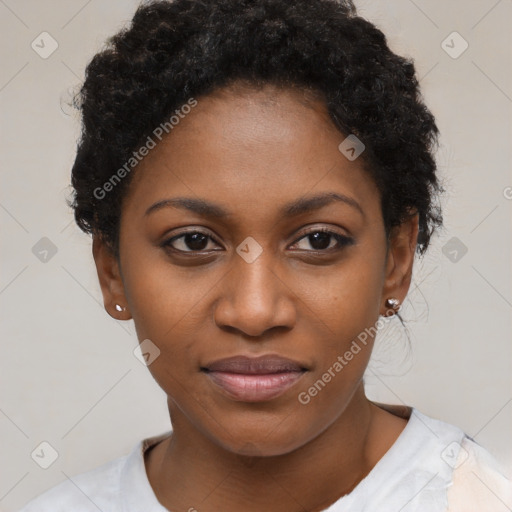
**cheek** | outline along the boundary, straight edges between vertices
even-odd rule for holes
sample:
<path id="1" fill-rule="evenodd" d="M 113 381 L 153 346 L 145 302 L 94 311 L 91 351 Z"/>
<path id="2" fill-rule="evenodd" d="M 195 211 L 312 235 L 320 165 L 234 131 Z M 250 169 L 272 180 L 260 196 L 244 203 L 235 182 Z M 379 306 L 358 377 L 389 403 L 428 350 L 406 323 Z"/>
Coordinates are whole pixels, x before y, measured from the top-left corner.
<path id="1" fill-rule="evenodd" d="M 199 350 L 205 339 L 211 339 L 211 325 L 207 327 L 209 317 L 206 309 L 221 275 L 213 271 L 191 272 L 172 265 L 163 258 L 144 259 L 140 253 L 135 257 L 126 259 L 125 290 L 138 338 L 141 342 L 148 339 L 159 349 L 158 357 L 147 367 L 157 382 L 169 396 L 181 395 L 184 387 L 191 375 L 198 372 Z"/>
<path id="2" fill-rule="evenodd" d="M 190 325 L 200 325 L 204 306 L 208 301 L 210 295 L 222 275 L 217 271 L 206 268 L 192 270 L 188 267 L 181 267 L 172 264 L 158 251 L 153 250 L 148 251 L 147 259 L 143 257 L 143 251 L 138 251 L 136 256 L 128 257 L 126 263 L 126 269 L 123 273 L 125 277 L 125 292 L 130 306 L 130 310 L 140 339 L 153 338 L 163 343 L 185 336 L 187 332 L 191 334 Z"/>
<path id="3" fill-rule="evenodd" d="M 307 305 L 310 310 L 307 314 L 311 319 L 317 318 L 320 327 L 326 336 L 330 336 L 339 341 L 337 349 L 341 350 L 347 341 L 356 337 L 363 330 L 376 322 L 379 314 L 383 282 L 383 271 L 384 259 L 378 256 L 381 251 L 367 249 L 362 245 L 344 258 L 336 265 L 320 268 L 313 268 L 301 271 L 300 276 L 292 285 L 294 293 Z"/>
<path id="4" fill-rule="evenodd" d="M 317 364 L 314 370 L 301 388 L 298 402 L 313 414 L 339 415 L 360 383 L 368 363 L 377 329 L 382 287 L 382 275 L 381 270 L 384 261 L 376 257 L 376 251 L 356 252 L 336 268 L 327 270 L 323 276 L 317 272 L 313 275 L 302 274 L 300 281 L 300 290 L 301 298 L 306 298 L 312 321 L 316 318 L 319 333 L 315 355 Z"/>

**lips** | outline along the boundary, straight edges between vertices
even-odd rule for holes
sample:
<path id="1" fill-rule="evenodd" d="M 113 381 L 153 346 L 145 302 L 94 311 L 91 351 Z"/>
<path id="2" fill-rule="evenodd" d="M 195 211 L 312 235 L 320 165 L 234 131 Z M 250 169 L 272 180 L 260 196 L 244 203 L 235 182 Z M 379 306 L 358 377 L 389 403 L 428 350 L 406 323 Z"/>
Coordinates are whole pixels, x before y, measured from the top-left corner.
<path id="1" fill-rule="evenodd" d="M 215 386 L 221 390 L 230 398 L 238 401 L 253 402 L 267 401 L 282 395 L 292 387 L 304 374 L 308 370 L 305 366 L 295 361 L 275 355 L 268 355 L 255 358 L 243 356 L 233 357 L 212 362 L 201 369 Z"/>
<path id="2" fill-rule="evenodd" d="M 207 365 L 204 369 L 211 371 L 258 375 L 297 371 L 301 371 L 305 369 L 301 364 L 289 359 L 274 355 L 268 355 L 255 358 L 244 356 L 238 356 L 225 359 L 219 360 Z"/>

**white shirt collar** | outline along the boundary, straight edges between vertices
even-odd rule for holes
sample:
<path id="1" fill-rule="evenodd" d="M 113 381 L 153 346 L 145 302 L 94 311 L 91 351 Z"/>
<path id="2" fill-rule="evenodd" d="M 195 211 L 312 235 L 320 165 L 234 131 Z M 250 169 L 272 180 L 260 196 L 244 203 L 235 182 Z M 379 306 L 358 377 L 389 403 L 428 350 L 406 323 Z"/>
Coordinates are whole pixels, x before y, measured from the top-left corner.
<path id="1" fill-rule="evenodd" d="M 364 479 L 348 494 L 326 509 L 325 512 L 376 510 L 381 512 L 401 510 L 404 512 L 423 511 L 435 512 L 447 510 L 447 490 L 452 480 L 453 468 L 450 464 L 450 457 L 456 459 L 465 434 L 461 429 L 429 417 L 412 408 L 410 420 L 395 442 Z M 139 442 L 128 456 L 122 469 L 120 487 L 123 512 L 170 512 L 159 503 L 148 479 L 144 461 L 144 452 L 162 440 L 171 435 L 172 430 L 162 434 L 147 438 Z"/>

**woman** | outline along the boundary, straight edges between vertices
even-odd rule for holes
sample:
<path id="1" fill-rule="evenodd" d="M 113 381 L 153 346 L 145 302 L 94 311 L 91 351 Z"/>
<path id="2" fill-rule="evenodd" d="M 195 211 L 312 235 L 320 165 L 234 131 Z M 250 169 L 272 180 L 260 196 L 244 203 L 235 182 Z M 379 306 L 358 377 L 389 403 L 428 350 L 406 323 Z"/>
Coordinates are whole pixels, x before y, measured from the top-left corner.
<path id="1" fill-rule="evenodd" d="M 89 65 L 79 100 L 84 128 L 72 173 L 75 219 L 82 230 L 93 235 L 93 252 L 107 312 L 118 320 L 134 319 L 143 359 L 166 395 L 173 430 L 141 441 L 130 454 L 56 486 L 28 504 L 22 511 L 268 511 L 498 511 L 512 508 L 511 481 L 490 454 L 458 428 L 426 416 L 414 408 L 372 403 L 365 395 L 363 379 L 379 323 L 399 311 L 409 289 L 415 253 L 424 254 L 442 218 L 435 199 L 441 190 L 433 155 L 438 128 L 421 99 L 412 63 L 390 52 L 382 31 L 356 15 L 352 3 L 329 0 L 285 2 L 281 0 L 177 0 L 148 3 L 138 9 L 128 30 L 120 31 Z"/>

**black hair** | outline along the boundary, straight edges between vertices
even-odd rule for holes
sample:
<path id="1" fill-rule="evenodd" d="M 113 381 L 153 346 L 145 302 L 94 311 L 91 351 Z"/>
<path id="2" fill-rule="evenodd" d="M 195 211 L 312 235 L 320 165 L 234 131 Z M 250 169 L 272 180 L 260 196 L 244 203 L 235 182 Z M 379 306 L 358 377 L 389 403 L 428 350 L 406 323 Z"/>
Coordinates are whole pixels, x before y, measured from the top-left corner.
<path id="1" fill-rule="evenodd" d="M 180 108 L 196 98 L 238 81 L 259 87 L 268 83 L 318 92 L 324 100 L 330 117 L 342 134 L 354 135 L 364 143 L 365 149 L 361 157 L 380 191 L 383 218 L 387 234 L 412 214 L 419 213 L 418 253 L 424 253 L 436 228 L 442 224 L 441 210 L 436 201 L 436 194 L 443 191 L 436 174 L 434 154 L 438 132 L 433 115 L 423 103 L 412 60 L 395 54 L 389 48 L 384 34 L 370 22 L 358 16 L 352 2 L 339 0 L 163 0 L 143 2 L 136 11 L 130 25 L 109 39 L 104 49 L 95 55 L 87 66 L 85 80 L 74 100 L 82 115 L 82 131 L 72 172 L 73 200 L 71 204 L 77 224 L 84 232 L 101 237 L 118 257 L 119 225 L 122 201 L 133 175 L 125 163 L 132 162 L 134 153 L 155 130 Z"/>

